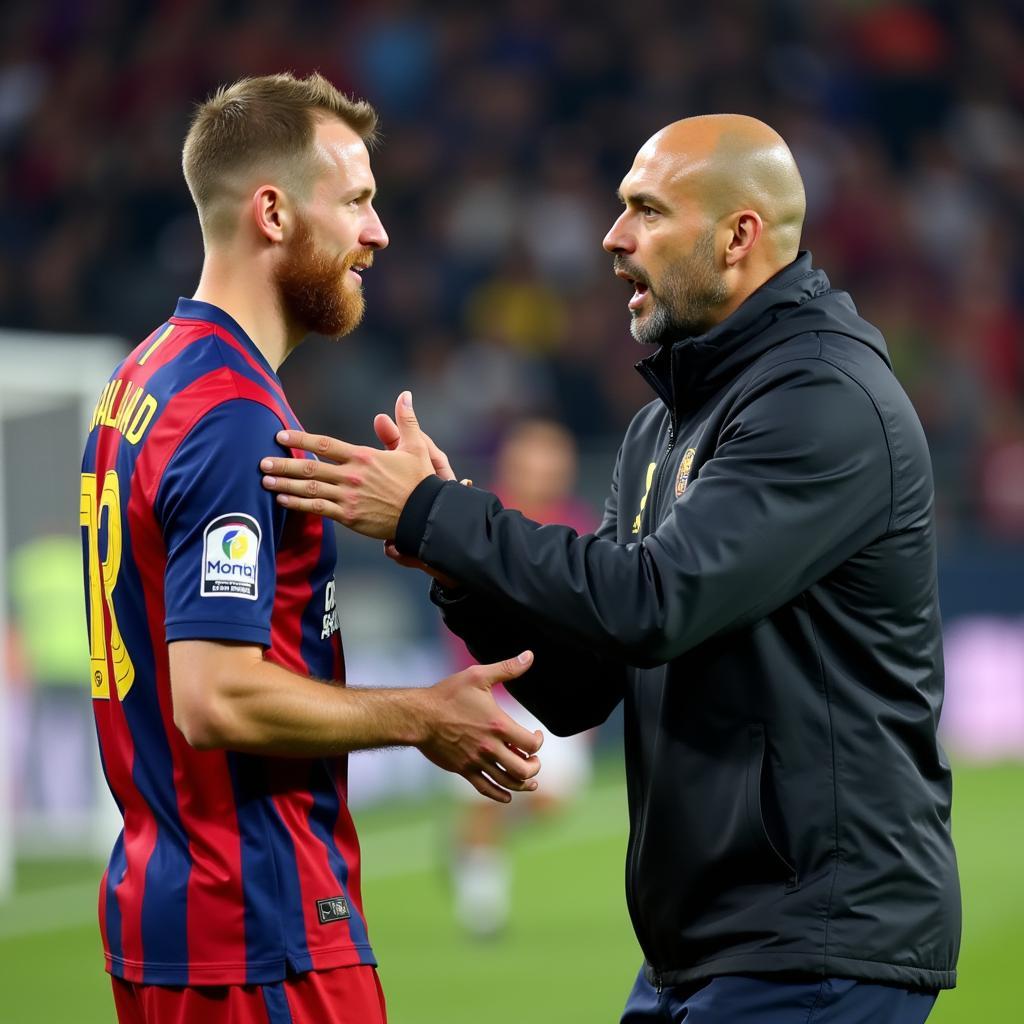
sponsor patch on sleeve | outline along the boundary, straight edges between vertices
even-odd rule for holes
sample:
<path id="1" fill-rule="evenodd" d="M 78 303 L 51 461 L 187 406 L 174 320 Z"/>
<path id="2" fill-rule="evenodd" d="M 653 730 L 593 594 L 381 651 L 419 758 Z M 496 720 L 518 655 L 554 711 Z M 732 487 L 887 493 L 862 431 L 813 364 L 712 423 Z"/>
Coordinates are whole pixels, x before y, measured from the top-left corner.
<path id="1" fill-rule="evenodd" d="M 332 898 L 316 900 L 320 924 L 325 924 L 350 918 L 350 910 L 347 900 L 343 894 Z"/>
<path id="2" fill-rule="evenodd" d="M 253 600 L 258 598 L 258 559 L 261 536 L 260 525 L 253 517 L 240 513 L 233 513 L 217 517 L 206 526 L 204 533 L 201 585 L 201 597 L 232 597 Z"/>

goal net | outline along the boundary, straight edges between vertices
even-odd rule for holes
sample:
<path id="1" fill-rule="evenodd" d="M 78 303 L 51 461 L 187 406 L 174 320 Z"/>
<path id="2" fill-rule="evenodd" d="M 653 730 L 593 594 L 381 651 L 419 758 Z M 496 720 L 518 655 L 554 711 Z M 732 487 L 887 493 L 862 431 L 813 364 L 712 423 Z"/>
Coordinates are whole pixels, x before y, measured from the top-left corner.
<path id="1" fill-rule="evenodd" d="M 118 813 L 101 779 L 88 699 L 88 659 L 81 593 L 71 590 L 75 571 L 80 579 L 82 563 L 71 565 L 79 541 L 78 500 L 80 463 L 86 428 L 104 381 L 127 350 L 116 338 L 0 330 L 0 580 L 5 581 L 0 607 L 0 898 L 13 888 L 15 855 L 106 854 L 118 827 Z M 84 667 L 80 679 L 32 678 L 48 674 L 33 667 L 69 664 L 76 655 L 72 630 L 78 630 Z"/>

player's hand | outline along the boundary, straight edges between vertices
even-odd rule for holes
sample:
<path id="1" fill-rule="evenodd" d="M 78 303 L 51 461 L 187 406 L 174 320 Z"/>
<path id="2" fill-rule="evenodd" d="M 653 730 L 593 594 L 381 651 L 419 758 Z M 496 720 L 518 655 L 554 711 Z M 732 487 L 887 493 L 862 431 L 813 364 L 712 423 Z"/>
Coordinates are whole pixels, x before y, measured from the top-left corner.
<path id="1" fill-rule="evenodd" d="M 491 693 L 492 686 L 522 676 L 533 663 L 532 652 L 527 651 L 497 664 L 472 666 L 416 693 L 424 700 L 423 721 L 427 731 L 427 739 L 416 745 L 425 756 L 440 767 L 463 776 L 482 794 L 498 802 L 511 801 L 511 791 L 531 791 L 537 788 L 535 777 L 541 766 L 535 755 L 543 742 L 543 733 L 528 731 L 502 710 Z"/>
<path id="2" fill-rule="evenodd" d="M 453 578 L 412 556 L 403 555 L 391 539 L 384 542 L 384 553 L 392 562 L 405 568 L 416 569 L 423 572 L 437 581 L 447 591 L 457 591 L 461 588 Z"/>
<path id="3" fill-rule="evenodd" d="M 396 405 L 397 442 L 388 450 L 352 445 L 338 439 L 296 431 L 282 431 L 276 437 L 282 445 L 311 452 L 318 456 L 318 460 L 268 458 L 261 461 L 264 487 L 278 494 L 278 502 L 287 508 L 311 512 L 330 518 L 359 533 L 384 540 L 394 537 L 401 512 L 410 494 L 423 479 L 437 472 L 433 459 L 437 458 L 442 471 L 454 477 L 447 459 L 420 430 L 412 405 L 410 392 L 402 392 Z M 379 415 L 376 422 L 389 419 Z"/>
<path id="4" fill-rule="evenodd" d="M 384 553 L 389 559 L 402 567 L 420 570 L 435 579 L 447 590 L 454 590 L 459 587 L 453 579 L 416 558 L 400 553 L 392 539 L 385 540 Z M 373 424 L 376 435 L 383 445 L 390 450 L 397 448 L 401 439 L 400 431 L 394 420 L 388 415 L 381 413 L 376 416 Z M 427 434 L 423 433 L 436 475 L 446 480 L 454 480 L 455 476 L 447 456 L 433 441 Z"/>
<path id="5" fill-rule="evenodd" d="M 394 420 L 386 414 L 380 413 L 375 416 L 373 424 L 376 435 L 383 445 L 389 450 L 393 450 L 399 447 L 402 439 L 401 431 Z M 420 434 L 426 443 L 428 451 L 435 474 L 445 480 L 452 480 L 456 478 L 447 456 L 435 443 L 430 436 L 420 429 Z M 396 406 L 396 415 L 401 407 L 402 396 L 399 396 Z"/>

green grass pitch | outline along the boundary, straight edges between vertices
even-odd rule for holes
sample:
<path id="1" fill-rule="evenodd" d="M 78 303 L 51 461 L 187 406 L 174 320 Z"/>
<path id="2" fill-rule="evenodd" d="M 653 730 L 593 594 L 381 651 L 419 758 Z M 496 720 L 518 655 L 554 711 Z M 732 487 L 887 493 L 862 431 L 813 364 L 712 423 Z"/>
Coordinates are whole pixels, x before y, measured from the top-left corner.
<path id="1" fill-rule="evenodd" d="M 450 808 L 441 801 L 396 805 L 363 812 L 356 817 L 363 837 L 366 905 L 393 1024 L 519 1024 L 523 1019 L 615 1024 L 641 959 L 624 908 L 622 877 L 625 836 L 625 801 L 618 765 L 605 763 L 592 790 L 563 819 L 518 830 L 512 844 L 516 875 L 513 924 L 504 939 L 480 945 L 463 938 L 452 923 L 443 867 Z M 959 765 L 956 771 L 954 826 L 964 887 L 965 918 L 959 989 L 941 996 L 929 1024 L 975 1024 L 1015 1020 L 1017 972 L 1024 958 L 1024 764 L 983 767 Z M 0 1020 L 5 1024 L 110 1024 L 114 1018 L 107 980 L 102 971 L 94 912 L 99 866 L 88 863 L 34 861 L 20 864 L 18 890 L 12 901 L 0 905 Z"/>

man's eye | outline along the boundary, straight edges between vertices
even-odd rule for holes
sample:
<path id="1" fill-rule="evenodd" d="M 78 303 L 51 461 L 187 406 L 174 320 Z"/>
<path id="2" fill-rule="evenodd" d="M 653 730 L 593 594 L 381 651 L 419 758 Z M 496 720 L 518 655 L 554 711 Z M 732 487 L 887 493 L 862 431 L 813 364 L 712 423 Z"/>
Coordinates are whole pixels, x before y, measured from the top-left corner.
<path id="1" fill-rule="evenodd" d="M 658 211 L 651 207 L 645 205 L 640 208 L 640 213 L 645 217 L 657 216 Z"/>

